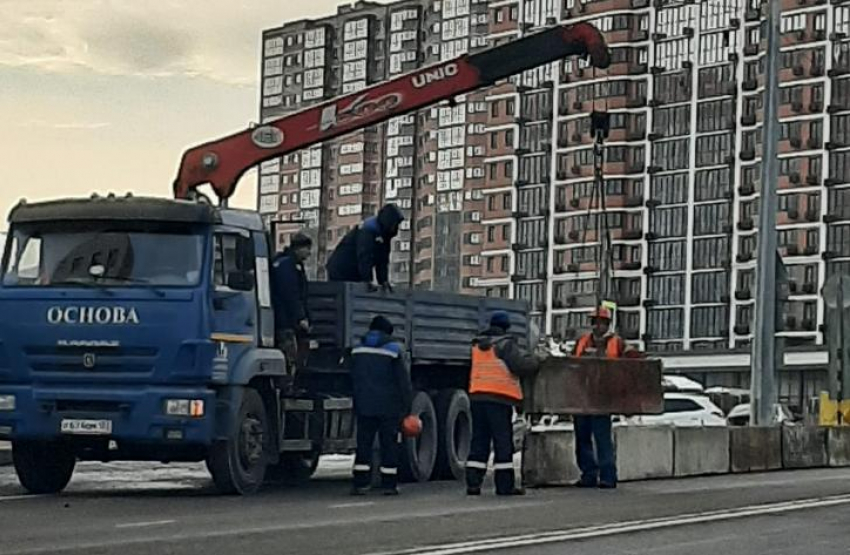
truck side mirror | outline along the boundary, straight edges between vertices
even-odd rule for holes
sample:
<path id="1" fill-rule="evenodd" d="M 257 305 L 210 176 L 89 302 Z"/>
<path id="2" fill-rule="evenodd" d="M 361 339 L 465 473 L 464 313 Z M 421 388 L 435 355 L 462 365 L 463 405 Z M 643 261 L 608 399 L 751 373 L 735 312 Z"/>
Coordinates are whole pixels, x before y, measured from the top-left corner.
<path id="1" fill-rule="evenodd" d="M 254 276 L 252 271 L 231 271 L 227 277 L 227 286 L 232 289 L 238 291 L 252 291 L 254 286 Z"/>

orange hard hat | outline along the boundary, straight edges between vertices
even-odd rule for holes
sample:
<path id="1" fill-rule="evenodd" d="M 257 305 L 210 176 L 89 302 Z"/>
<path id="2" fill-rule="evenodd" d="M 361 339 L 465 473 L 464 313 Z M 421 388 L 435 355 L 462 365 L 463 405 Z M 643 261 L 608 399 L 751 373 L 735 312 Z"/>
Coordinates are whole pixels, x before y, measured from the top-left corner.
<path id="1" fill-rule="evenodd" d="M 408 415 L 403 420 L 401 426 L 402 434 L 406 437 L 416 437 L 422 432 L 422 420 L 416 415 Z"/>
<path id="2" fill-rule="evenodd" d="M 590 314 L 590 319 L 600 319 L 611 320 L 612 318 L 611 312 L 608 308 L 604 307 L 599 307 Z"/>

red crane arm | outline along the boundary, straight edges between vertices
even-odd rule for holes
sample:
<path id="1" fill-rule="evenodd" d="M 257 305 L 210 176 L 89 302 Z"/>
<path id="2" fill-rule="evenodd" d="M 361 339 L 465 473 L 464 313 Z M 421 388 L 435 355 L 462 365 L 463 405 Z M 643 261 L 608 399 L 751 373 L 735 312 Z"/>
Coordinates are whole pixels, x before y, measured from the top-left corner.
<path id="1" fill-rule="evenodd" d="M 209 183 L 218 197 L 223 200 L 232 196 L 239 178 L 250 168 L 262 162 L 422 108 L 495 83 L 512 75 L 574 55 L 588 56 L 593 66 L 605 69 L 610 63 L 610 52 L 601 33 L 590 23 L 579 23 L 574 25 L 557 27 L 471 55 L 466 55 L 430 66 L 371 87 L 309 108 L 257 127 L 251 128 L 192 148 L 184 153 L 173 189 L 175 198 L 186 198 L 199 186 Z"/>

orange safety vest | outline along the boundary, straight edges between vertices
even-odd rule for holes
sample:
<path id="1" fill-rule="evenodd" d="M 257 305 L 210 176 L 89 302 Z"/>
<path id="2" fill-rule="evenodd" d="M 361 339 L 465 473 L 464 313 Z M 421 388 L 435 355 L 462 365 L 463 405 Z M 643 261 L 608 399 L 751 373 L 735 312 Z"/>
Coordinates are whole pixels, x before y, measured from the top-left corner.
<path id="1" fill-rule="evenodd" d="M 622 343 L 618 336 L 611 336 L 607 339 L 605 349 L 607 358 L 620 358 L 622 355 Z M 587 350 L 591 343 L 592 337 L 592 333 L 587 333 L 580 338 L 576 346 L 575 355 L 577 357 L 581 357 Z"/>
<path id="2" fill-rule="evenodd" d="M 476 345 L 472 350 L 472 360 L 469 394 L 486 394 L 504 397 L 513 401 L 523 401 L 523 396 L 520 379 L 511 373 L 506 363 L 497 356 L 495 347 L 485 350 Z"/>

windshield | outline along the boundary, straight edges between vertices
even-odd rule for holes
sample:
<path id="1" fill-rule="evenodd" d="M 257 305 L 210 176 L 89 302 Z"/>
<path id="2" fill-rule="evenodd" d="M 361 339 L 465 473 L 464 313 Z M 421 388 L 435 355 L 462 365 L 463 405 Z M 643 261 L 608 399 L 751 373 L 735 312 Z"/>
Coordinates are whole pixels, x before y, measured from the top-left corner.
<path id="1" fill-rule="evenodd" d="M 11 238 L 8 242 L 8 253 L 4 257 L 3 286 L 44 287 L 70 285 L 121 287 L 168 286 L 184 287 L 197 285 L 200 279 L 203 259 L 204 235 L 186 225 L 163 224 L 146 222 L 141 227 L 137 222 L 133 227 L 113 224 L 75 224 L 71 229 L 69 224 L 30 224 L 17 226 L 10 232 Z"/>

